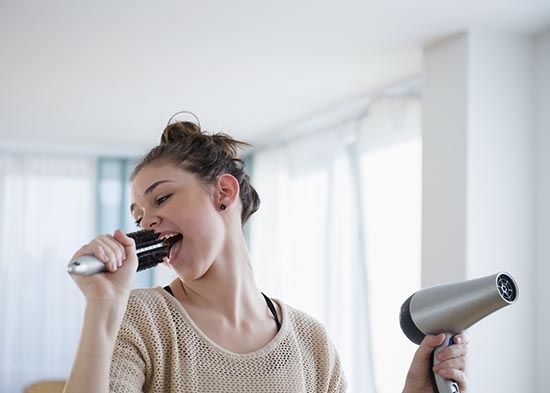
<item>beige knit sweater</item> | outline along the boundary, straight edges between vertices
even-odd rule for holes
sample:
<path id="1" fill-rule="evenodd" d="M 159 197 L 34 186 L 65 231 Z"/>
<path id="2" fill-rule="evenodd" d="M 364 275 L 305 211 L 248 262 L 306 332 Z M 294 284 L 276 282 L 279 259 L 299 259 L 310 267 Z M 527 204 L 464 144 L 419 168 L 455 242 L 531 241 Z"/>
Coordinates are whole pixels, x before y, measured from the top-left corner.
<path id="1" fill-rule="evenodd" d="M 128 306 L 117 340 L 111 367 L 110 392 L 180 392 L 211 393 L 215 392 L 234 393 L 255 392 L 259 393 L 342 392 L 346 391 L 346 382 L 337 353 L 321 324 L 310 316 L 279 302 L 282 312 L 282 327 L 273 340 L 264 347 L 251 353 L 243 354 L 233 353 L 217 345 L 201 332 L 178 301 L 163 289 L 159 287 L 148 289 L 137 289 L 132 291 Z"/>

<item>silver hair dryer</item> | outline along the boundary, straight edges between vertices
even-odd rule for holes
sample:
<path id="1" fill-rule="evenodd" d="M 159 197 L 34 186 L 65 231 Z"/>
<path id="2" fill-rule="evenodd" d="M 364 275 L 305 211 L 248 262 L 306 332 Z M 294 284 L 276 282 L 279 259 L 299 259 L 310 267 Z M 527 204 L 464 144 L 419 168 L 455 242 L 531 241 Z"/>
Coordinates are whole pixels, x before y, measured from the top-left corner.
<path id="1" fill-rule="evenodd" d="M 425 335 L 435 335 L 446 332 L 446 338 L 443 344 L 435 349 L 433 355 L 434 365 L 438 363 L 436 355 L 444 347 L 453 343 L 452 339 L 454 335 L 462 332 L 480 320 L 499 309 L 514 303 L 518 298 L 518 288 L 514 279 L 508 273 L 501 272 L 484 277 L 451 284 L 439 285 L 423 289 L 410 296 L 402 305 L 400 315 L 400 325 L 406 336 L 414 343 L 420 344 Z M 458 385 L 455 381 L 442 379 L 439 375 L 434 375 L 434 384 L 439 393 L 459 393 Z"/>

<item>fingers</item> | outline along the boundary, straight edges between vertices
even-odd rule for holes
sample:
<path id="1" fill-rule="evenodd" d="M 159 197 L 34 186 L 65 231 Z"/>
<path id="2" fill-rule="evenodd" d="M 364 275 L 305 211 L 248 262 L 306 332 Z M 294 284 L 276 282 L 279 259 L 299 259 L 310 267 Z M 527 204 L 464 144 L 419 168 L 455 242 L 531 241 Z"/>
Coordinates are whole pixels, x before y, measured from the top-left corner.
<path id="1" fill-rule="evenodd" d="M 467 379 L 465 374 L 466 366 L 466 359 L 468 342 L 468 338 L 464 333 L 453 337 L 454 344 L 447 346 L 436 354 L 439 363 L 433 366 L 433 372 L 446 379 L 454 380 L 459 384 L 461 392 L 466 390 Z"/>
<path id="2" fill-rule="evenodd" d="M 436 354 L 437 358 L 440 362 L 448 361 L 454 359 L 459 359 L 463 361 L 466 356 L 467 352 L 468 339 L 465 334 L 462 334 L 453 336 L 453 345 L 448 345 Z"/>
<path id="3" fill-rule="evenodd" d="M 116 271 L 117 268 L 122 266 L 122 262 L 126 259 L 126 253 L 125 248 L 110 235 L 106 235 L 101 237 L 97 238 L 94 244 L 94 255 L 98 256 L 102 261 L 106 263 L 108 270 L 112 271 Z"/>
<path id="4" fill-rule="evenodd" d="M 464 363 L 459 361 L 452 361 L 448 363 L 444 362 L 440 363 L 433 368 L 433 372 L 443 378 L 448 380 L 452 380 L 458 383 L 460 388 L 460 392 L 465 392 L 467 385 L 467 379 L 466 374 L 464 370 Z"/>
<path id="5" fill-rule="evenodd" d="M 455 372 L 460 372 L 465 373 L 465 363 L 463 359 L 453 359 L 453 360 L 442 362 L 434 366 L 433 369 L 434 373 L 438 374 L 448 379 L 453 379 L 445 375 L 451 374 Z"/>
<path id="6" fill-rule="evenodd" d="M 82 247 L 73 258 L 73 261 L 77 257 L 84 254 L 90 254 L 95 256 L 104 263 L 108 271 L 113 272 L 120 268 L 126 260 L 129 254 L 135 253 L 135 244 L 134 240 L 125 235 L 122 231 L 118 230 L 112 235 L 102 235 L 97 237 L 88 244 Z"/>

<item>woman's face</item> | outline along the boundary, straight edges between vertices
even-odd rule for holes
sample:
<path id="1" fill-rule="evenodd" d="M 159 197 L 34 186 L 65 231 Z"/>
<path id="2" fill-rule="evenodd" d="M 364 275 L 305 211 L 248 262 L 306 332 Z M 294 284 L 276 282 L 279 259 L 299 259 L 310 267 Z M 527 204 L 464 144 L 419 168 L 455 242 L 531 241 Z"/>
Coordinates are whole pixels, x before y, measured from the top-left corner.
<path id="1" fill-rule="evenodd" d="M 187 281 L 200 278 L 204 275 L 221 251 L 221 247 L 223 235 L 223 222 L 216 208 L 214 188 L 210 191 L 198 182 L 194 175 L 171 164 L 153 164 L 143 168 L 135 177 L 131 189 L 131 211 L 134 218 L 141 228 L 154 230 L 162 235 L 177 233 L 182 235 L 182 239 L 171 247 L 167 263 L 172 266 L 183 280 Z"/>

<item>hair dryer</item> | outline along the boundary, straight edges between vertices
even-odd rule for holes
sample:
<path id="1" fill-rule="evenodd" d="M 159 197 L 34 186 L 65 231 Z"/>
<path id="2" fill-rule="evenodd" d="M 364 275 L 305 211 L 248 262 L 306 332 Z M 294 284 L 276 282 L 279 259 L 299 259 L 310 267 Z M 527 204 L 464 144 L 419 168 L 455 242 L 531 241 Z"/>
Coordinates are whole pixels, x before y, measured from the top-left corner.
<path id="1" fill-rule="evenodd" d="M 484 277 L 451 284 L 439 285 L 423 289 L 410 296 L 402 305 L 400 315 L 400 325 L 407 338 L 419 345 L 425 335 L 435 335 L 446 332 L 446 338 L 443 344 L 435 349 L 433 355 L 434 365 L 438 363 L 436 356 L 439 351 L 448 345 L 452 345 L 452 337 L 456 334 L 460 333 L 480 320 L 499 309 L 514 303 L 518 298 L 518 288 L 514 279 L 508 274 L 503 272 Z M 451 380 L 446 380 L 434 374 L 434 384 L 439 393 L 459 393 L 458 384 Z"/>

